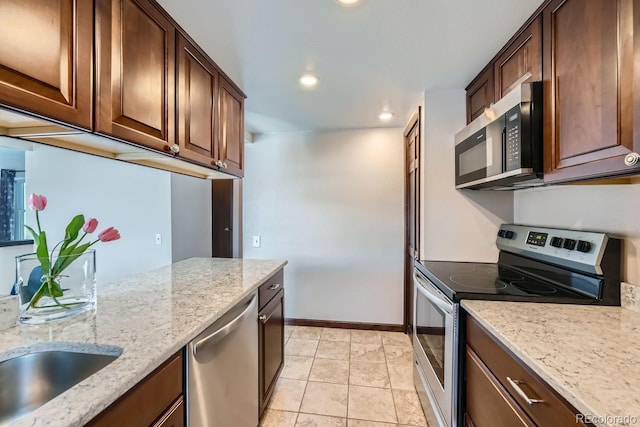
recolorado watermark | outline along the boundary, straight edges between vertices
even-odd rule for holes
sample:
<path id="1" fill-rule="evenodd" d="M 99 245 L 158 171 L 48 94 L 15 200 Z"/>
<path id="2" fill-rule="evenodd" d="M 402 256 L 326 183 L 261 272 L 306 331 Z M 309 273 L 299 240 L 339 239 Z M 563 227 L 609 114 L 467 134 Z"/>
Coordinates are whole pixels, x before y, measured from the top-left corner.
<path id="1" fill-rule="evenodd" d="M 639 419 L 635 416 L 631 415 L 610 415 L 576 414 L 576 423 L 580 422 L 585 423 L 589 423 L 598 425 L 601 424 L 609 424 L 630 425 L 637 424 Z"/>

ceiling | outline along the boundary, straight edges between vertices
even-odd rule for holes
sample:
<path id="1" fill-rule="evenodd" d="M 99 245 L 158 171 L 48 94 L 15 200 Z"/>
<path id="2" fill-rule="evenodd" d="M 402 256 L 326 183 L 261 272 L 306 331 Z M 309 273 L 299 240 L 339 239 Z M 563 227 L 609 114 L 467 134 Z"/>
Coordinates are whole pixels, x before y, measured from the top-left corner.
<path id="1" fill-rule="evenodd" d="M 333 0 L 158 0 L 161 4 L 247 94 L 246 109 L 246 127 L 255 132 L 342 129 L 405 125 L 419 101 L 421 92 L 433 89 L 463 89 L 543 1 L 536 0 L 363 0 L 354 6 L 342 7 Z M 303 89 L 296 80 L 303 71 L 313 71 L 321 79 L 315 89 Z M 376 117 L 385 105 L 396 115 L 385 124 Z"/>

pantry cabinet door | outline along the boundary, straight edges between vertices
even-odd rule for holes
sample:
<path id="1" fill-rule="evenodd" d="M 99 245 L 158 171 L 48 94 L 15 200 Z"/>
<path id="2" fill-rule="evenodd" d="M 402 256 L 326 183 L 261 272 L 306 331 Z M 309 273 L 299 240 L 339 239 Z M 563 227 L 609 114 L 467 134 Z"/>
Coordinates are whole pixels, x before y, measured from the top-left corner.
<path id="1" fill-rule="evenodd" d="M 149 0 L 96 0 L 97 98 L 97 131 L 118 138 L 161 151 L 168 151 L 175 141 L 175 28 L 171 21 Z"/>
<path id="2" fill-rule="evenodd" d="M 2 0 L 0 7 L 2 22 L 0 26 L 0 103 L 91 130 L 92 124 L 93 64 L 93 5 L 91 1 L 75 0 Z"/>

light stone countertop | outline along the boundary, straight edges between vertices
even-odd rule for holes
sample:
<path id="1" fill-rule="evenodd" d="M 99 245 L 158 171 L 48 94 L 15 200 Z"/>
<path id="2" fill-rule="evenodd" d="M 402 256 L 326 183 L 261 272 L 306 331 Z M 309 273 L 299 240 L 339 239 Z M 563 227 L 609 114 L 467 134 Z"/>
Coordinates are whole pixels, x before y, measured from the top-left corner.
<path id="1" fill-rule="evenodd" d="M 640 314 L 622 307 L 613 307 L 492 301 L 462 300 L 462 307 L 502 343 L 516 355 L 580 412 L 600 417 L 592 422 L 599 426 L 640 426 Z"/>
<path id="2" fill-rule="evenodd" d="M 0 332 L 0 360 L 5 360 L 25 352 L 25 347 L 60 346 L 82 351 L 83 344 L 89 351 L 97 346 L 108 349 L 115 345 L 123 349 L 122 355 L 110 364 L 36 410 L 11 423 L 11 427 L 70 426 L 83 425 L 112 403 L 239 302 L 250 294 L 288 262 L 280 260 L 264 260 L 193 258 L 175 264 L 97 287 L 97 312 L 43 325 L 20 325 Z"/>

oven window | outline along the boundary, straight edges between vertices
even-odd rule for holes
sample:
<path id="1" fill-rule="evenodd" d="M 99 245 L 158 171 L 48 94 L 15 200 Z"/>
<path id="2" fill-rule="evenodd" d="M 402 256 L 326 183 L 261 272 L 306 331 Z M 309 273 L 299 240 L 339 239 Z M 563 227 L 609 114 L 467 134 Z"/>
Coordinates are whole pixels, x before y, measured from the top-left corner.
<path id="1" fill-rule="evenodd" d="M 416 332 L 417 338 L 426 356 L 442 387 L 444 388 L 445 356 L 445 338 L 446 314 L 439 308 L 433 304 L 419 292 L 417 292 L 416 309 Z"/>
<path id="2" fill-rule="evenodd" d="M 487 167 L 487 142 L 486 140 L 473 146 L 467 150 L 460 153 L 458 157 L 459 166 L 459 170 L 458 172 L 459 176 L 464 176 L 473 172 L 483 169 Z"/>

